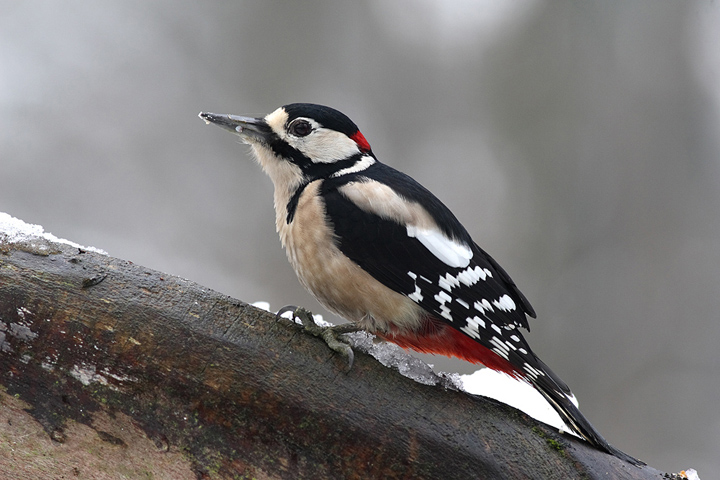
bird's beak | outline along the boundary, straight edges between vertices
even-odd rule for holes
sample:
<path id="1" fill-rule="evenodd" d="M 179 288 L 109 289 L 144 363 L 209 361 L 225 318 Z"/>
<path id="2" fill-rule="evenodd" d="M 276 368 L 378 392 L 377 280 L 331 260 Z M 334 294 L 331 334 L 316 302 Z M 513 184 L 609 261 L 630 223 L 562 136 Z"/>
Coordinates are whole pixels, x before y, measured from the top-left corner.
<path id="1" fill-rule="evenodd" d="M 261 142 L 266 143 L 271 130 L 263 118 L 257 118 L 226 114 L 218 114 L 202 112 L 198 116 L 208 124 L 212 123 L 240 136 L 242 140 L 248 143 Z"/>

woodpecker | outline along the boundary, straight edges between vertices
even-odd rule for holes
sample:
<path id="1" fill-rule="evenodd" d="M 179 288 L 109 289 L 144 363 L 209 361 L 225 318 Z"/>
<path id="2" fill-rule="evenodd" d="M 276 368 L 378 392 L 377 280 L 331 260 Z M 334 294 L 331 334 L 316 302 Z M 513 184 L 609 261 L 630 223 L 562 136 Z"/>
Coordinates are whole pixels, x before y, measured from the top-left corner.
<path id="1" fill-rule="evenodd" d="M 314 104 L 296 103 L 283 106 L 262 118 L 200 113 L 202 119 L 237 134 L 244 143 L 249 144 L 256 159 L 273 182 L 277 230 L 288 258 L 303 286 L 329 310 L 351 322 L 351 327 L 335 331 L 342 332 L 361 329 L 407 349 L 456 357 L 500 371 L 533 385 L 543 395 L 573 431 L 599 449 L 639 466 L 644 464 L 610 445 L 579 411 L 570 388 L 533 353 L 519 329 L 529 329 L 527 317 L 536 317 L 534 309 L 505 270 L 477 244 L 456 217 L 438 198 L 412 178 L 380 162 L 356 124 L 344 114 L 332 108 Z"/>

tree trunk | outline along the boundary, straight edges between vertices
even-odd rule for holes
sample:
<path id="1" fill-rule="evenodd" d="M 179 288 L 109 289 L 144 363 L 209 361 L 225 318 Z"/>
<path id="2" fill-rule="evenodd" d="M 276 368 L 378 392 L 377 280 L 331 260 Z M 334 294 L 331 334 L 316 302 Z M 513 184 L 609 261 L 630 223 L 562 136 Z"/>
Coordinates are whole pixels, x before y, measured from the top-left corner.
<path id="1" fill-rule="evenodd" d="M 118 259 L 40 240 L 32 243 L 0 244 L 0 469 L 7 478 L 223 478 L 474 479 L 663 478 L 661 473 L 649 467 L 638 468 L 598 451 L 572 436 L 562 435 L 509 406 L 442 386 L 417 383 L 358 351 L 352 370 L 318 338 L 304 334 L 300 326 L 190 282 Z"/>

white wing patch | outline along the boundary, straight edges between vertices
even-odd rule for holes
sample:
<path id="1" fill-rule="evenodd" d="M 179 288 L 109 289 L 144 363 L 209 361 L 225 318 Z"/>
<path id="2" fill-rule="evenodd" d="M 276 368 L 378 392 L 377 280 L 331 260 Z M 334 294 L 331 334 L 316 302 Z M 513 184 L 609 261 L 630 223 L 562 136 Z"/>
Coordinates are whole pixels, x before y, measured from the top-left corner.
<path id="1" fill-rule="evenodd" d="M 419 228 L 410 224 L 407 228 L 407 233 L 409 237 L 417 238 L 431 253 L 450 267 L 462 268 L 468 266 L 473 255 L 469 247 L 449 239 L 439 231 Z"/>

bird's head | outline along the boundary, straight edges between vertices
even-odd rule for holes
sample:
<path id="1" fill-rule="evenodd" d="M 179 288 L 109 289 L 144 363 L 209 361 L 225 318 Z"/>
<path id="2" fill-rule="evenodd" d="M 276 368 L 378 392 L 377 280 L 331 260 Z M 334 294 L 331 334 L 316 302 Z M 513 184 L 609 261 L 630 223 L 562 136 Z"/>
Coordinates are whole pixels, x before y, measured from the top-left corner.
<path id="1" fill-rule="evenodd" d="M 359 164 L 366 164 L 375 162 L 370 145 L 352 120 L 342 113 L 330 107 L 305 103 L 288 104 L 263 117 L 256 118 L 233 115 L 224 115 L 202 112 L 199 116 L 208 123 L 213 123 L 238 135 L 243 142 L 251 146 L 260 164 L 276 185 L 288 182 L 292 184 L 328 177 L 354 167 Z"/>

